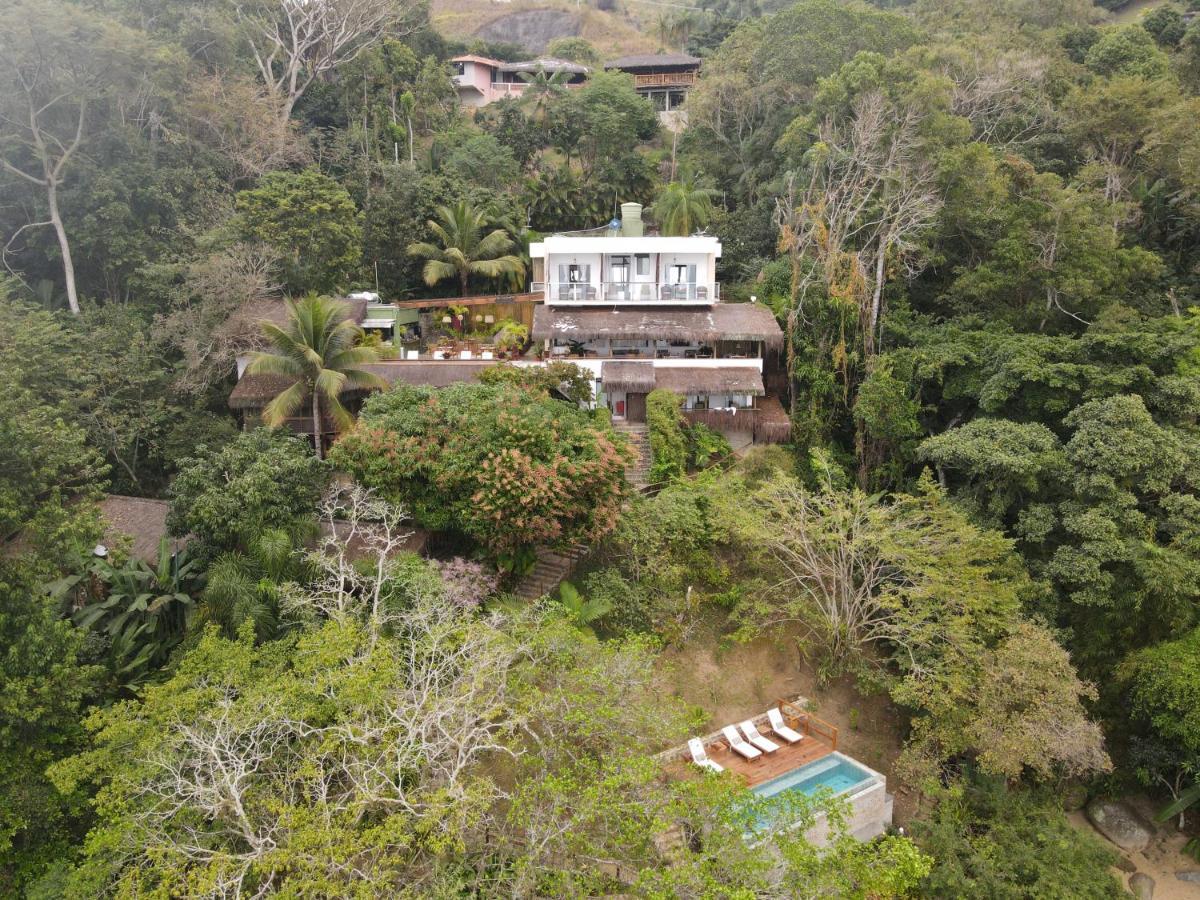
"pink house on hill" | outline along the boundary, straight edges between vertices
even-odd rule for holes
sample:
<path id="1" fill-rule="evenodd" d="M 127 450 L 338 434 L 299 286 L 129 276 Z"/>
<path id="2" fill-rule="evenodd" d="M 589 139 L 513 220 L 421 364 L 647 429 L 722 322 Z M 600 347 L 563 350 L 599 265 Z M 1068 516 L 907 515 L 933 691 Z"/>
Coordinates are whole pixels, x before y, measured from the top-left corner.
<path id="1" fill-rule="evenodd" d="M 454 57 L 451 61 L 453 76 L 462 107 L 481 107 L 506 97 L 519 97 L 528 85 L 521 77 L 522 73 L 534 74 L 542 69 L 549 74 L 565 73 L 567 86 L 577 86 L 585 81 L 589 72 L 587 67 L 564 60 L 549 57 L 517 62 L 507 62 L 470 54 Z"/>

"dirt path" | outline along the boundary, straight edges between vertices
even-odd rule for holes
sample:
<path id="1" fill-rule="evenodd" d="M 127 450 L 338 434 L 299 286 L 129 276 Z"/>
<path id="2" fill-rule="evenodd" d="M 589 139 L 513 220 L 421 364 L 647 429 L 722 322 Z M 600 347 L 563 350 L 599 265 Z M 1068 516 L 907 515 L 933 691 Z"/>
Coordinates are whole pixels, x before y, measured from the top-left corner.
<path id="1" fill-rule="evenodd" d="M 1177 871 L 1200 869 L 1200 863 L 1184 855 L 1181 850 L 1186 838 L 1172 827 L 1159 827 L 1156 838 L 1144 852 L 1123 854 L 1137 869 L 1155 880 L 1154 900 L 1200 900 L 1200 885 L 1180 881 L 1174 876 Z M 1100 839 L 1102 843 L 1114 850 L 1121 852 L 1092 827 L 1085 814 L 1081 810 L 1068 814 L 1068 819 L 1074 827 Z M 1149 822 L 1155 811 L 1151 804 L 1144 800 L 1130 800 Z M 1112 873 L 1122 885 L 1128 886 L 1132 874 L 1113 867 Z"/>

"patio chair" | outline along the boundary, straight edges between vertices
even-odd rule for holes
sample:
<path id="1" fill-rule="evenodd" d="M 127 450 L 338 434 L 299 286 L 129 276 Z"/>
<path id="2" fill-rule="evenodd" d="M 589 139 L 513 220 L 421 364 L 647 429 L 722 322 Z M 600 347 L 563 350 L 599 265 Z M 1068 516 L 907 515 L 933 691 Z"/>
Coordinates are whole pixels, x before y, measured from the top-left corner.
<path id="1" fill-rule="evenodd" d="M 697 738 L 693 738 L 688 740 L 688 745 L 691 752 L 692 760 L 695 765 L 709 770 L 716 773 L 724 772 L 724 767 L 713 761 L 708 758 L 702 742 Z"/>
<path id="2" fill-rule="evenodd" d="M 701 286 L 696 289 L 697 296 L 697 300 L 702 302 L 708 300 L 708 288 L 705 286 Z"/>
<path id="3" fill-rule="evenodd" d="M 779 745 L 760 734 L 752 720 L 746 720 L 740 724 L 741 730 L 751 744 L 763 752 L 768 754 L 776 752 L 780 749 Z"/>
<path id="4" fill-rule="evenodd" d="M 586 298 L 588 302 L 596 302 L 598 299 L 598 291 L 596 287 L 588 284 L 586 292 Z"/>
<path id="5" fill-rule="evenodd" d="M 798 732 L 786 725 L 779 709 L 773 708 L 768 711 L 768 719 L 772 730 L 776 735 L 790 744 L 798 743 L 803 740 L 804 736 Z"/>
<path id="6" fill-rule="evenodd" d="M 672 289 L 670 285 L 662 285 L 660 289 L 660 300 L 670 302 L 673 298 Z"/>
<path id="7" fill-rule="evenodd" d="M 746 742 L 733 726 L 726 726 L 721 730 L 729 744 L 731 750 L 749 760 L 757 759 L 763 755 L 762 751 Z"/>

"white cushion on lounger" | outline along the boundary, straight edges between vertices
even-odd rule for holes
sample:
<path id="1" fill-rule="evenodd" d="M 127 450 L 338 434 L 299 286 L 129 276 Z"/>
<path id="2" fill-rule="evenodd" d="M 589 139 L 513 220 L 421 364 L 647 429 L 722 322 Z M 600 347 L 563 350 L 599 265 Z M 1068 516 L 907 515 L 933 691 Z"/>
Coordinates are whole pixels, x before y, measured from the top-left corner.
<path id="1" fill-rule="evenodd" d="M 762 751 L 746 742 L 744 738 L 739 734 L 733 726 L 725 726 L 722 731 L 732 750 L 747 759 L 754 759 L 762 755 Z"/>
<path id="2" fill-rule="evenodd" d="M 772 708 L 768 712 L 768 717 L 772 730 L 775 734 L 789 743 L 797 743 L 803 740 L 803 735 L 797 732 L 785 724 L 781 712 L 777 709 Z"/>
<path id="3" fill-rule="evenodd" d="M 748 720 L 741 723 L 740 728 L 750 743 L 765 753 L 773 753 L 779 750 L 779 745 L 761 735 L 751 720 Z"/>

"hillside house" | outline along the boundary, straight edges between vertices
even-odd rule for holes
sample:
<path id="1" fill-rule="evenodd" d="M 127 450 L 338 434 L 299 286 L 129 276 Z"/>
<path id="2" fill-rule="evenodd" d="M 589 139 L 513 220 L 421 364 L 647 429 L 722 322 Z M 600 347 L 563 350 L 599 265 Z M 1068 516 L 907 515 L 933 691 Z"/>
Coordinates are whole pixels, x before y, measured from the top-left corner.
<path id="1" fill-rule="evenodd" d="M 587 67 L 564 60 L 549 57 L 517 62 L 506 62 L 476 55 L 466 54 L 451 59 L 452 74 L 462 107 L 478 108 L 508 97 L 520 97 L 529 84 L 521 77 L 523 73 L 531 75 L 541 70 L 551 74 L 563 73 L 568 87 L 577 86 L 585 81 L 589 72 Z"/>
<path id="2" fill-rule="evenodd" d="M 531 335 L 547 358 L 568 360 L 593 372 L 597 401 L 608 406 L 616 422 L 645 422 L 647 393 L 661 387 L 684 396 L 685 417 L 725 433 L 736 446 L 754 441 L 786 442 L 791 426 L 778 398 L 767 396 L 765 373 L 778 368 L 784 335 L 770 310 L 756 303 L 722 303 L 716 271 L 722 245 L 712 236 L 667 237 L 644 234 L 640 204 L 623 204 L 620 227 L 599 235 L 552 235 L 530 246 L 536 280 L 532 290 L 542 293 L 544 304 L 535 308 Z"/>
<path id="3" fill-rule="evenodd" d="M 684 54 L 650 54 L 625 56 L 606 63 L 604 69 L 621 71 L 633 75 L 635 90 L 650 101 L 657 109 L 661 123 L 670 128 L 683 128 L 686 124 L 686 119 L 682 108 L 688 94 L 696 83 L 701 63 L 699 58 Z"/>
<path id="4" fill-rule="evenodd" d="M 786 382 L 782 366 L 783 334 L 772 312 L 761 304 L 723 302 L 717 272 L 722 243 L 713 236 L 668 237 L 644 233 L 640 204 L 623 204 L 621 220 L 595 233 L 554 234 L 530 246 L 534 282 L 529 293 L 378 304 L 373 294 L 352 295 L 345 313 L 358 324 L 394 333 L 393 358 L 367 367 L 388 382 L 437 386 L 477 380 L 480 371 L 505 359 L 522 366 L 538 366 L 554 360 L 570 361 L 591 373 L 596 403 L 606 405 L 618 425 L 635 426 L 645 422 L 647 394 L 659 387 L 681 395 L 685 418 L 722 432 L 736 448 L 754 442 L 786 442 L 790 435 L 790 420 L 779 400 Z M 239 358 L 239 380 L 228 401 L 247 427 L 259 422 L 265 405 L 290 383 L 276 376 L 244 375 L 247 354 Z M 503 321 L 526 327 L 531 346 L 505 347 L 487 334 Z M 258 321 L 286 322 L 286 308 L 277 300 L 254 310 Z M 287 424 L 301 435 L 314 430 L 310 418 L 300 414 Z M 343 398 L 354 413 L 364 398 L 360 391 Z M 325 422 L 321 428 L 331 438 L 334 424 Z"/>

